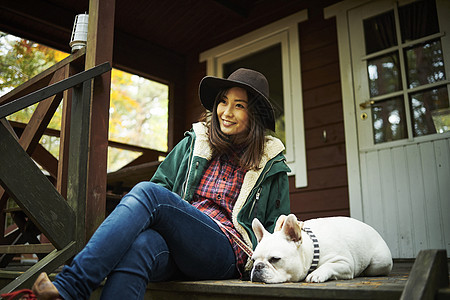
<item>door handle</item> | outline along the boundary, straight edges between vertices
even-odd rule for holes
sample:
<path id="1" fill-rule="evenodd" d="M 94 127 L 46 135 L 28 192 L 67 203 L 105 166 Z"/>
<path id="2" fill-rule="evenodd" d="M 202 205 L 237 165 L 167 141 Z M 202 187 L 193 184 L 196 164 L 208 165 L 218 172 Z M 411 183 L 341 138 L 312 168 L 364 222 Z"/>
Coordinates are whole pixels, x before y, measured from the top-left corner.
<path id="1" fill-rule="evenodd" d="M 368 100 L 364 102 L 359 104 L 361 110 L 370 108 L 370 107 L 376 102 L 372 100 Z"/>

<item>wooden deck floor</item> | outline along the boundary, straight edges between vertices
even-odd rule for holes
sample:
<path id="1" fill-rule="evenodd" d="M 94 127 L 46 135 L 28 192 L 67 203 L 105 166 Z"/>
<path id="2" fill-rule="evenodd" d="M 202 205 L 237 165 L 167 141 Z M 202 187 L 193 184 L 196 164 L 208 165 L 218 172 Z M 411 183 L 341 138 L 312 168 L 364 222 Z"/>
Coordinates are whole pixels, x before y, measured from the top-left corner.
<path id="1" fill-rule="evenodd" d="M 304 283 L 264 284 L 238 280 L 208 281 L 178 281 L 149 284 L 145 299 L 184 299 L 188 300 L 217 299 L 282 299 L 381 299 L 385 300 L 392 299 L 399 299 L 408 279 L 414 261 L 396 261 L 390 275 L 385 277 L 360 277 L 350 280 L 331 281 L 323 283 Z M 12 280 L 22 272 L 17 267 L 6 270 L 0 270 L 0 288 Z M 440 290 L 437 299 L 450 299 L 450 286 Z M 91 300 L 100 299 L 101 287 L 91 295 Z"/>
<path id="2" fill-rule="evenodd" d="M 324 283 L 303 283 L 265 284 L 248 282 L 237 280 L 213 281 L 173 282 L 150 284 L 149 289 L 153 297 L 151 297 L 149 292 L 149 299 L 274 299 L 278 298 L 297 299 L 399 299 L 408 279 L 408 276 L 412 266 L 412 261 L 399 261 L 394 264 L 393 270 L 389 276 L 383 277 L 359 277 L 352 280 L 329 281 Z M 442 289 L 440 292 L 442 299 L 450 299 L 450 286 L 446 289 Z"/>
<path id="3" fill-rule="evenodd" d="M 407 282 L 413 264 L 413 260 L 403 260 L 394 262 L 394 267 L 389 276 L 381 277 L 360 277 L 350 280 L 331 281 L 323 283 L 304 283 L 264 284 L 238 280 L 208 281 L 184 281 L 149 284 L 145 299 L 163 299 L 167 300 L 178 299 L 193 300 L 216 299 L 220 300 L 227 299 L 238 299 L 242 300 L 257 299 L 381 299 L 385 300 L 392 299 L 399 299 Z M 438 299 L 450 299 L 450 285 L 447 288 L 439 290 Z M 101 288 L 93 293 L 92 299 L 99 299 Z"/>

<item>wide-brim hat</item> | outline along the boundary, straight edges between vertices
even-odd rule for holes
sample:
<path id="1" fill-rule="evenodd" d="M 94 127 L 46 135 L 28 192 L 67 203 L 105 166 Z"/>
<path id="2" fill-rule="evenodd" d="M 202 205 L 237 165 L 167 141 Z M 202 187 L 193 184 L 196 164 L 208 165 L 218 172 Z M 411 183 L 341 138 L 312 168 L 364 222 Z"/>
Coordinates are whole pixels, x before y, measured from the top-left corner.
<path id="1" fill-rule="evenodd" d="M 269 100 L 269 85 L 265 76 L 259 72 L 249 69 L 241 68 L 233 72 L 227 79 L 211 76 L 207 76 L 202 79 L 199 86 L 199 96 L 202 104 L 207 110 L 212 111 L 214 106 L 214 102 L 217 95 L 223 89 L 234 87 L 241 87 L 247 90 L 252 94 L 261 96 L 259 103 L 256 103 L 256 111 L 262 121 L 265 128 L 275 131 L 275 119 L 273 106 Z"/>

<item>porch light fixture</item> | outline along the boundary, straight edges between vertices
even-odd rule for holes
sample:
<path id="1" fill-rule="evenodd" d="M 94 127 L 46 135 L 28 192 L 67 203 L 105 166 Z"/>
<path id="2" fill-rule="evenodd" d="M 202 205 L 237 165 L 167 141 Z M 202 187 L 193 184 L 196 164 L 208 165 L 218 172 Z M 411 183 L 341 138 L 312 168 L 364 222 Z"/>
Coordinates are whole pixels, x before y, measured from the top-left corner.
<path id="1" fill-rule="evenodd" d="M 71 40 L 69 44 L 72 49 L 71 50 L 72 53 L 76 52 L 77 50 L 81 49 L 86 46 L 87 41 L 88 27 L 88 21 L 89 15 L 86 13 L 82 14 L 80 14 L 76 15 L 75 19 L 72 33 Z"/>

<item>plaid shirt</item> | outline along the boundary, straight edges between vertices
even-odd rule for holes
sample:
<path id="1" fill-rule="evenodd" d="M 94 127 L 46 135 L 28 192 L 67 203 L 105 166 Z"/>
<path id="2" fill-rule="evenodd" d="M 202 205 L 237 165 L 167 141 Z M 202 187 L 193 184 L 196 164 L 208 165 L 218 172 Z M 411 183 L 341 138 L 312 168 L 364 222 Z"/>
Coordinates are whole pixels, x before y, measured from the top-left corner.
<path id="1" fill-rule="evenodd" d="M 236 230 L 232 222 L 232 211 L 239 194 L 246 171 L 230 161 L 226 155 L 212 160 L 204 174 L 195 193 L 192 205 L 213 219 L 219 222 L 225 227 L 236 235 L 241 238 L 240 234 Z M 225 229 L 221 227 L 221 229 L 228 238 L 231 244 L 235 254 L 238 268 L 241 271 L 245 265 L 247 258 L 246 254 L 234 241 L 229 233 Z"/>

